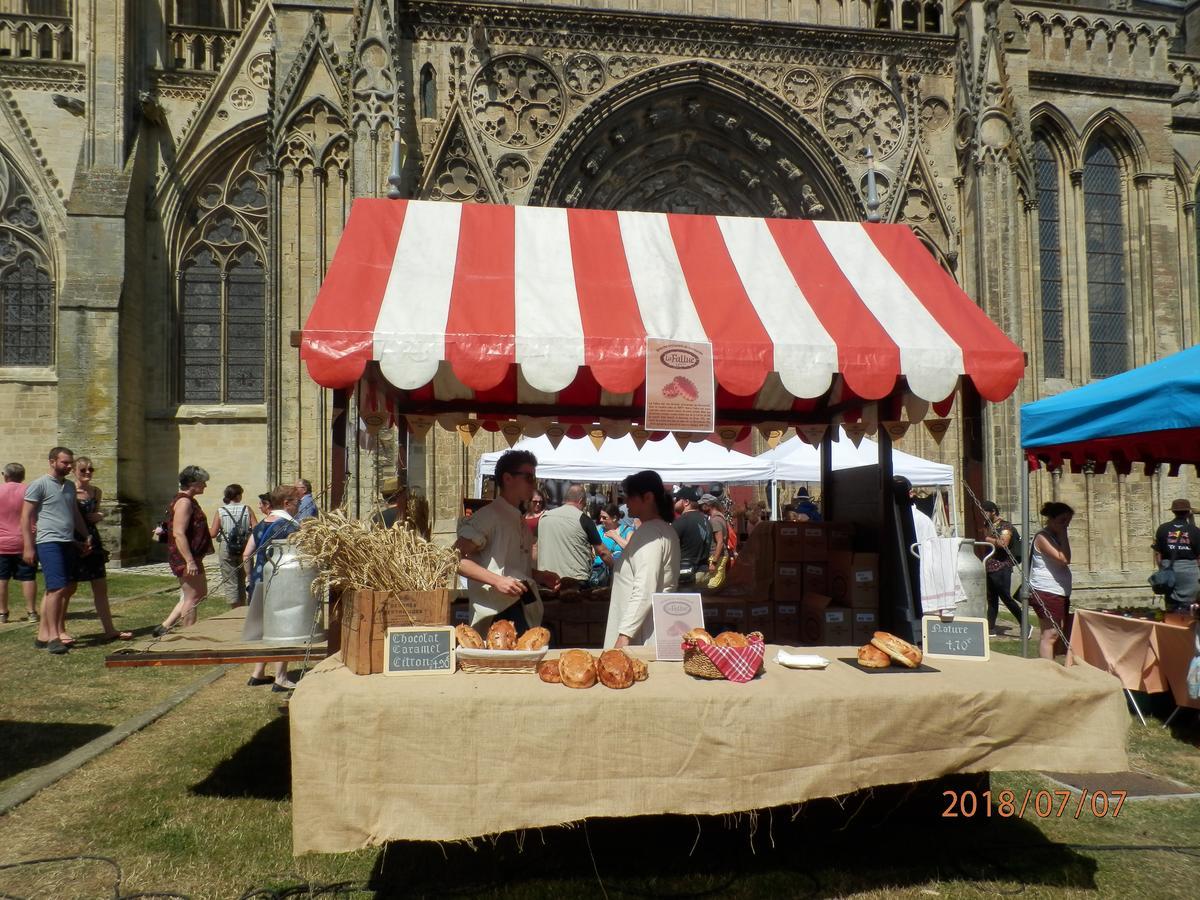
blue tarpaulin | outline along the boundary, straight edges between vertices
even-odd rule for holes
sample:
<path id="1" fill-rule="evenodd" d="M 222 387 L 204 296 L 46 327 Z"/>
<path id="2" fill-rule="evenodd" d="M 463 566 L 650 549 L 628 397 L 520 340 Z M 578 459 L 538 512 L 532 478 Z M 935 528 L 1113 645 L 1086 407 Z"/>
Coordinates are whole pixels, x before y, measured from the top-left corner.
<path id="1" fill-rule="evenodd" d="M 1128 471 L 1132 464 L 1200 465 L 1200 345 L 1121 374 L 1021 407 L 1021 440 L 1031 467 L 1042 463 L 1054 469 L 1068 462 L 1075 471 L 1090 461 L 1101 471 L 1110 462 L 1120 471 Z"/>

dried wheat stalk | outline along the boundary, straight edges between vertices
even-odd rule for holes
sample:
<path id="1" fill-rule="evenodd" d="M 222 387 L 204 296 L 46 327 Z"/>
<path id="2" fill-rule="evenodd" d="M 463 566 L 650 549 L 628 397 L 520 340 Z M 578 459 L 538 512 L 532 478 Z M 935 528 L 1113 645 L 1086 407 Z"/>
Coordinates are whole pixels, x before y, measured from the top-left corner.
<path id="1" fill-rule="evenodd" d="M 350 517 L 344 508 L 305 522 L 290 539 L 304 561 L 320 569 L 321 574 L 313 583 L 314 592 L 321 594 L 330 589 L 337 591 L 356 589 L 393 592 L 438 590 L 451 587 L 459 558 L 454 550 L 433 544 L 402 523 L 386 529 Z"/>

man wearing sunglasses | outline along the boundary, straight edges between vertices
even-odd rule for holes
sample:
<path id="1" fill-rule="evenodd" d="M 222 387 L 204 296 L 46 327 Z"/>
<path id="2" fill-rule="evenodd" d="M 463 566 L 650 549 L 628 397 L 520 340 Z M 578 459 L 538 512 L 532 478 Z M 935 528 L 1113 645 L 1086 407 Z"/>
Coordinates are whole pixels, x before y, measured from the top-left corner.
<path id="1" fill-rule="evenodd" d="M 485 632 L 495 617 L 510 619 L 518 632 L 542 623 L 543 607 L 534 582 L 555 589 L 559 579 L 555 573 L 534 570 L 532 555 L 533 536 L 523 522 L 523 509 L 536 493 L 536 457 L 528 451 L 509 450 L 500 457 L 495 468 L 496 498 L 459 525 L 455 548 L 461 557 L 457 572 L 467 578 L 472 626 Z"/>

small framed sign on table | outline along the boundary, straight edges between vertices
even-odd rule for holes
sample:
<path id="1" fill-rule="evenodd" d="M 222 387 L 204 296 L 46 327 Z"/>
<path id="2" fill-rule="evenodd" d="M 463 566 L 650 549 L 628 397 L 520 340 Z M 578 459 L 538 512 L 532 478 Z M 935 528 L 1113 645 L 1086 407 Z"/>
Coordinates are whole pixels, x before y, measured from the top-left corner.
<path id="1" fill-rule="evenodd" d="M 455 635 L 453 626 L 405 626 L 387 628 L 384 658 L 384 675 L 447 675 L 455 672 Z"/>
<path id="2" fill-rule="evenodd" d="M 990 656 L 989 630 L 987 620 L 982 618 L 958 617 L 946 620 L 938 616 L 925 616 L 922 621 L 923 655 L 928 658 L 988 660 Z"/>

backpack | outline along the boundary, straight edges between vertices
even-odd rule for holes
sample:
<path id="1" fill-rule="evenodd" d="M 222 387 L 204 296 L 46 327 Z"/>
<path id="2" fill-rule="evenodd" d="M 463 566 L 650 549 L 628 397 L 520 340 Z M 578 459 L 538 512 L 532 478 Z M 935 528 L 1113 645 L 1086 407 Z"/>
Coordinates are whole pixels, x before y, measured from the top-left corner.
<path id="1" fill-rule="evenodd" d="M 1006 523 L 1011 533 L 1010 541 L 1008 549 L 1017 564 L 1022 563 L 1022 541 L 1021 536 L 1017 528 L 1010 523 Z"/>
<path id="2" fill-rule="evenodd" d="M 153 530 L 153 537 L 157 542 L 166 544 L 170 542 L 173 529 L 173 516 L 174 498 L 166 508 L 163 518 L 157 527 Z"/>
<path id="3" fill-rule="evenodd" d="M 248 517 L 249 513 L 248 507 L 243 506 L 242 514 L 234 523 L 232 530 L 228 532 L 225 529 L 225 519 L 233 517 L 222 516 L 220 533 L 223 537 L 229 555 L 240 558 L 243 554 L 249 539 Z M 218 514 L 225 513 L 224 508 Z"/>

